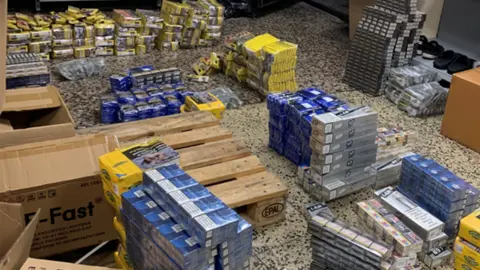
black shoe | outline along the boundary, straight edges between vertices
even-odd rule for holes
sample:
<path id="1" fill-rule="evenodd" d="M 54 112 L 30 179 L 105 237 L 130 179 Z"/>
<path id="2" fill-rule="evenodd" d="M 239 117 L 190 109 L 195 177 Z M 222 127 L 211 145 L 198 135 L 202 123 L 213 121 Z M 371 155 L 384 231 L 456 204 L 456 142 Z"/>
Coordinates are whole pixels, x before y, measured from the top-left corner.
<path id="1" fill-rule="evenodd" d="M 456 58 L 460 55 L 451 50 L 447 50 L 438 56 L 435 60 L 433 64 L 434 67 L 438 69 L 444 70 L 448 68 L 456 59 Z"/>
<path id="2" fill-rule="evenodd" d="M 447 71 L 449 74 L 453 74 L 459 72 L 467 70 L 472 69 L 475 61 L 472 59 L 471 59 L 464 55 L 460 54 L 459 54 L 457 58 L 448 66 Z"/>
<path id="3" fill-rule="evenodd" d="M 425 50 L 426 44 L 427 46 L 429 42 L 425 35 L 424 37 L 423 34 L 421 37 L 420 35 L 419 43 L 416 44 L 416 55 L 417 55 L 421 56 L 423 53 L 424 48 Z"/>
<path id="4" fill-rule="evenodd" d="M 440 54 L 444 52 L 444 50 L 443 46 L 439 45 L 437 41 L 430 41 L 426 46 L 425 44 L 424 48 L 422 56 L 425 59 L 433 60 L 433 59 L 437 58 Z"/>

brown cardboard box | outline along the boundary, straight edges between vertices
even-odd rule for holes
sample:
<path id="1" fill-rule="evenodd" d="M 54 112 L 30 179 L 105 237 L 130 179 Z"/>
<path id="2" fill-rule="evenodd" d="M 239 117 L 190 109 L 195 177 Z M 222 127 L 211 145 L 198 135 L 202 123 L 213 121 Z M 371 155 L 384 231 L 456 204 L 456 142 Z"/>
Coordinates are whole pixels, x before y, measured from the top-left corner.
<path id="1" fill-rule="evenodd" d="M 21 206 L 14 215 L 21 216 L 24 224 L 30 221 L 39 207 L 43 210 L 40 215 L 38 227 L 33 241 L 31 253 L 33 257 L 43 257 L 97 244 L 104 241 L 116 238 L 115 231 L 111 222 L 114 216 L 114 211 L 104 198 L 101 181 L 99 176 L 98 157 L 108 152 L 106 140 L 103 136 L 88 135 L 70 138 L 27 144 L 0 149 L 0 201 L 16 203 L 20 202 Z"/>
<path id="2" fill-rule="evenodd" d="M 75 132 L 72 118 L 63 100 L 54 86 L 49 85 L 45 87 L 31 88 L 27 88 L 5 91 L 5 103 L 3 106 L 3 111 L 0 117 L 0 148 L 9 146 L 55 139 L 74 136 Z M 7 130 L 1 127 L 3 123 L 9 123 L 11 128 Z"/>
<path id="3" fill-rule="evenodd" d="M 478 104 L 480 100 L 480 68 L 478 68 L 454 74 L 452 79 L 441 129 L 441 134 L 466 146 L 480 153 L 480 108 Z"/>
<path id="4" fill-rule="evenodd" d="M 358 24 L 362 16 L 363 8 L 366 6 L 370 5 L 374 5 L 376 2 L 376 0 L 349 0 L 349 35 L 350 39 L 353 39 Z"/>
<path id="5" fill-rule="evenodd" d="M 34 236 L 37 225 L 39 221 L 41 211 L 39 208 L 26 227 L 23 222 L 23 217 L 19 214 L 22 210 L 21 204 L 9 203 L 0 203 L 0 270 L 37 270 L 57 270 L 61 269 L 66 270 L 107 270 L 111 268 L 81 265 L 52 261 L 29 258 L 29 252 Z"/>

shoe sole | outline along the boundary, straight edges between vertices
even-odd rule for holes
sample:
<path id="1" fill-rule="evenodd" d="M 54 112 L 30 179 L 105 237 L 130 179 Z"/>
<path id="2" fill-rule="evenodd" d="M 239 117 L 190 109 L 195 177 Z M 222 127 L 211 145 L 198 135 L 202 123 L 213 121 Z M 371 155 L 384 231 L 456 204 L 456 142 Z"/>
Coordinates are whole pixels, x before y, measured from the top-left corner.
<path id="1" fill-rule="evenodd" d="M 437 57 L 436 55 L 426 54 L 428 53 L 423 53 L 422 57 L 425 59 L 427 59 L 431 60 L 437 58 Z"/>

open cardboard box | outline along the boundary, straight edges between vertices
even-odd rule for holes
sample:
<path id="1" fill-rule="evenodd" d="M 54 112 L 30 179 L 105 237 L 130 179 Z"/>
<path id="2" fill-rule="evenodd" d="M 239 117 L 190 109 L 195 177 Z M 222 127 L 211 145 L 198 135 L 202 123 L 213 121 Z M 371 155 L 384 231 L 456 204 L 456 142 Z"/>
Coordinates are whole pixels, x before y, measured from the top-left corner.
<path id="1" fill-rule="evenodd" d="M 32 244 L 31 257 L 40 258 L 98 244 L 104 241 L 116 239 L 116 235 L 113 225 L 114 210 L 104 198 L 98 163 L 98 157 L 109 152 L 105 137 L 97 135 L 87 135 L 20 145 L 0 149 L 0 202 L 17 203 L 22 207 L 9 210 L 25 224 L 29 222 L 35 214 L 38 208 L 44 210 L 40 213 L 36 234 Z M 0 225 L 5 221 L 0 218 Z"/>
<path id="2" fill-rule="evenodd" d="M 8 203 L 0 203 L 0 270 L 51 270 L 56 270 L 60 269 L 67 270 L 106 270 L 111 268 L 80 265 L 75 264 L 30 258 L 29 253 L 37 226 L 39 222 L 41 209 L 38 209 L 33 217 L 28 224 L 24 227 L 24 220 L 22 215 L 18 214 L 22 212 L 22 204 Z"/>

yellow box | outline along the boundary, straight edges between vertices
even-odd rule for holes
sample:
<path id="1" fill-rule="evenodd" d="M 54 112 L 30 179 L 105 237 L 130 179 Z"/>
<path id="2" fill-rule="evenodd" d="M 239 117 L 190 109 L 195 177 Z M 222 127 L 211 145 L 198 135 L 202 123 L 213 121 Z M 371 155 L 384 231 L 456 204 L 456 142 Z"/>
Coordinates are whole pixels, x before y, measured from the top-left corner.
<path id="1" fill-rule="evenodd" d="M 454 267 L 455 270 L 480 270 L 480 267 L 474 267 L 466 263 L 461 257 L 457 256 L 455 256 L 455 260 Z"/>
<path id="2" fill-rule="evenodd" d="M 126 233 L 125 229 L 123 225 L 119 220 L 118 217 L 114 217 L 113 223 L 114 227 L 116 230 L 119 236 L 120 243 L 124 246 L 126 246 Z"/>
<path id="3" fill-rule="evenodd" d="M 119 269 L 128 270 L 133 270 L 133 268 L 131 266 L 130 268 L 127 262 L 126 262 L 124 258 L 121 257 L 118 251 L 116 252 L 114 252 L 114 260 L 116 264 L 116 265 Z"/>
<path id="4" fill-rule="evenodd" d="M 460 258 L 464 261 L 470 266 L 476 267 L 480 267 L 480 249 L 463 239 L 459 237 L 457 237 L 453 248 L 455 256 L 458 258 Z"/>
<path id="5" fill-rule="evenodd" d="M 119 149 L 114 151 L 103 155 L 99 158 L 99 162 L 101 173 L 102 182 L 103 181 L 109 184 L 112 188 L 114 193 L 118 195 L 121 195 L 119 188 L 127 186 L 132 186 L 136 185 L 142 181 L 142 170 L 132 161 L 127 157 Z"/>
<path id="6" fill-rule="evenodd" d="M 209 111 L 218 119 L 223 119 L 223 114 L 225 110 L 225 105 L 214 95 L 208 92 L 208 97 L 200 97 L 195 95 L 191 96 L 187 96 L 185 102 L 185 107 L 187 111 Z"/>
<path id="7" fill-rule="evenodd" d="M 129 258 L 128 254 L 127 254 L 125 246 L 119 245 L 117 250 L 119 259 L 123 262 L 126 267 L 127 270 L 133 270 L 133 265 Z"/>
<path id="8" fill-rule="evenodd" d="M 458 236 L 459 236 L 467 241 L 477 247 L 480 247 L 480 209 L 478 209 L 472 213 L 464 218 L 460 220 L 460 226 Z"/>
<path id="9" fill-rule="evenodd" d="M 108 203 L 116 210 L 117 214 L 120 214 L 121 202 L 121 197 L 114 192 L 112 188 L 107 182 L 103 181 L 102 182 L 104 195 Z"/>

